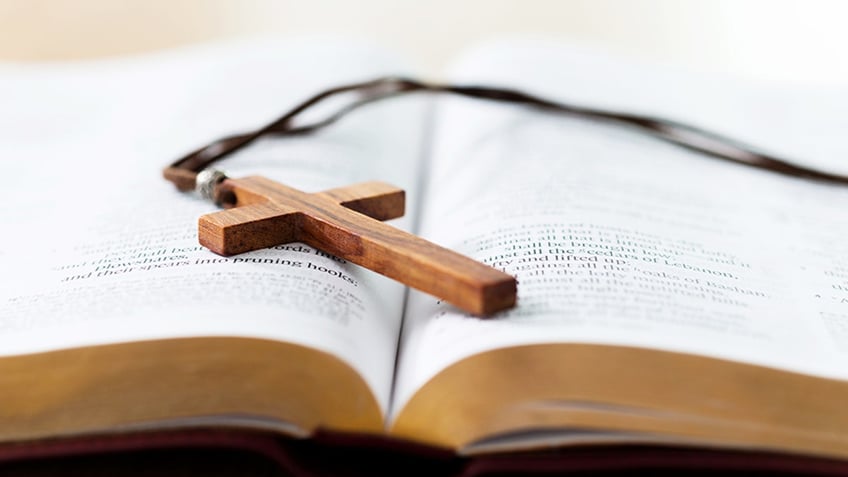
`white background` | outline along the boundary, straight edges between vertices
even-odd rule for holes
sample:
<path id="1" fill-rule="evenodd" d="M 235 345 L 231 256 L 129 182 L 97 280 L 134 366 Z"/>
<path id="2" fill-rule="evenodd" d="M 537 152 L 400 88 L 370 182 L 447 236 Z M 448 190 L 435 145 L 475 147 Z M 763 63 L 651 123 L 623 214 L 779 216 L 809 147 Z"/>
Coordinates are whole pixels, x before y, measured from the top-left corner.
<path id="1" fill-rule="evenodd" d="M 105 56 L 150 50 L 216 38 L 269 33 L 326 33 L 369 40 L 396 49 L 432 77 L 438 77 L 444 64 L 460 50 L 489 37 L 517 33 L 559 37 L 615 52 L 680 65 L 686 68 L 782 82 L 848 83 L 848 62 L 844 53 L 848 42 L 848 1 L 737 0 L 521 0 L 436 0 L 432 1 L 384 0 L 333 1 L 295 0 L 0 0 L 0 60 L 62 59 Z"/>

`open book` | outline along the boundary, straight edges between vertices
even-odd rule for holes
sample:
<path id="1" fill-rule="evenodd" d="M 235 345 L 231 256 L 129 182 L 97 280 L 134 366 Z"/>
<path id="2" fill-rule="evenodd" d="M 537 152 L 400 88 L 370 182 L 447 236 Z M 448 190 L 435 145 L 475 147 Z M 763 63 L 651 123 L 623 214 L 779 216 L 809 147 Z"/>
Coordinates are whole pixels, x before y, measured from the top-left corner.
<path id="1" fill-rule="evenodd" d="M 377 179 L 408 190 L 407 216 L 391 223 L 512 274 L 519 280 L 519 307 L 486 320 L 469 317 L 449 305 L 307 246 L 291 244 L 223 259 L 197 244 L 196 219 L 215 207 L 162 181 L 160 169 L 186 152 L 226 134 L 253 129 L 319 89 L 409 70 L 400 60 L 371 47 L 333 41 L 257 40 L 202 46 L 131 58 L 42 65 L 0 64 L 0 157 L 4 157 L 4 198 L 0 210 L 0 442 L 154 429 L 208 427 L 264 429 L 303 438 L 318 430 L 386 435 L 471 454 L 607 443 L 639 443 L 755 449 L 848 459 L 848 189 L 718 162 L 628 130 L 501 104 L 456 98 L 410 97 L 370 105 L 317 136 L 263 141 L 223 163 L 232 178 L 258 173 L 305 191 L 317 191 Z M 448 82 L 507 86 L 582 104 L 658 115 L 701 125 L 822 168 L 836 169 L 846 153 L 840 112 L 848 111 L 848 92 L 799 90 L 744 84 L 636 64 L 561 45 L 516 40 L 493 43 L 464 54 L 445 75 Z"/>

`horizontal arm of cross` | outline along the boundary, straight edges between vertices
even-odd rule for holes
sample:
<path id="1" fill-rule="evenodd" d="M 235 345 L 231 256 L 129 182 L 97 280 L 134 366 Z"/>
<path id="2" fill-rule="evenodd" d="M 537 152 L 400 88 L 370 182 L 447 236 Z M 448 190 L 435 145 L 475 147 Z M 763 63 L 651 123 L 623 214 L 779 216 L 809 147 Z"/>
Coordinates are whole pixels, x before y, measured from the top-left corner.
<path id="1" fill-rule="evenodd" d="M 289 210 L 281 209 L 278 204 L 261 202 L 203 215 L 198 222 L 198 237 L 201 244 L 219 255 L 230 256 L 254 250 L 297 241 L 299 233 L 300 212 L 293 209 Z"/>
<path id="2" fill-rule="evenodd" d="M 403 216 L 405 207 L 405 194 L 404 190 L 383 182 L 371 181 L 324 191 L 319 194 L 330 198 L 347 208 L 381 221 L 389 220 Z"/>

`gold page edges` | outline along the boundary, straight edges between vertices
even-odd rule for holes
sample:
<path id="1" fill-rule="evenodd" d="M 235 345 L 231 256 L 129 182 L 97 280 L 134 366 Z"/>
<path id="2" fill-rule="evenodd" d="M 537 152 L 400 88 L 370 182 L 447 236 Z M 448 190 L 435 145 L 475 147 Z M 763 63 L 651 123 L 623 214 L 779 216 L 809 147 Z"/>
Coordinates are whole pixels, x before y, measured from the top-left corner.
<path id="1" fill-rule="evenodd" d="M 308 433 L 319 427 L 361 432 L 383 432 L 383 417 L 377 401 L 361 376 L 347 364 L 330 354 L 294 344 L 248 338 L 215 337 L 159 340 L 95 346 L 0 358 L 0 441 L 11 441 L 94 432 L 157 421 L 210 415 L 246 415 L 287 422 Z"/>
<path id="2" fill-rule="evenodd" d="M 401 410 L 390 431 L 392 435 L 459 449 L 486 438 L 513 432 L 549 429 L 593 429 L 666 435 L 690 442 L 705 442 L 735 447 L 751 447 L 847 458 L 848 450 L 848 382 L 814 377 L 731 361 L 642 348 L 580 344 L 542 344 L 499 349 L 472 356 L 450 366 L 424 385 Z"/>

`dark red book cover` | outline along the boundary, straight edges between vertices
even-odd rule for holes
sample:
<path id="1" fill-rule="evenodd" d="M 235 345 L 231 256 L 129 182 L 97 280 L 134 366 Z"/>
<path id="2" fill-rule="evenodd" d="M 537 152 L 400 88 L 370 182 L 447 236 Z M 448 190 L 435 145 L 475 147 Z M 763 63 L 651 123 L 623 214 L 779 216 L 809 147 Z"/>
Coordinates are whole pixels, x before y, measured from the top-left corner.
<path id="1" fill-rule="evenodd" d="M 529 453 L 515 453 L 461 458 L 450 451 L 384 437 L 320 432 L 310 439 L 292 439 L 265 432 L 217 429 L 195 429 L 118 434 L 56 439 L 2 445 L 0 449 L 0 476 L 76 475 L 114 475 L 137 476 L 163 475 L 246 476 L 391 476 L 414 475 L 465 477 L 539 475 L 611 476 L 616 475 L 714 475 L 848 476 L 848 462 L 815 457 L 763 452 L 635 445 L 570 447 Z"/>

